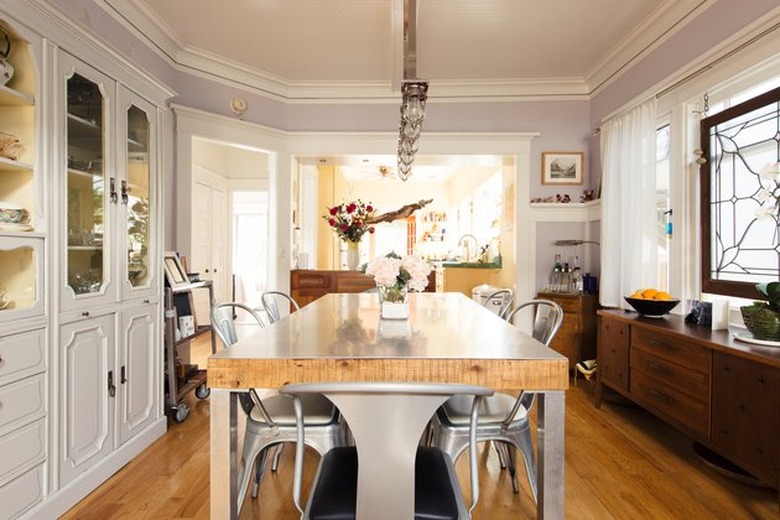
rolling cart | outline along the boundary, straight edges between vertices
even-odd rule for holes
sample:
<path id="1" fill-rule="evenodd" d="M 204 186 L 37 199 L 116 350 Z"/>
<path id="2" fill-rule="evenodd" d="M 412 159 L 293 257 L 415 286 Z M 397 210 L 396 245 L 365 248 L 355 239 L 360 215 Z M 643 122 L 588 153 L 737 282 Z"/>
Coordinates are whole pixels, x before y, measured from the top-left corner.
<path id="1" fill-rule="evenodd" d="M 197 398 L 206 399 L 211 391 L 207 385 L 207 372 L 196 365 L 177 363 L 177 349 L 181 346 L 189 347 L 189 343 L 196 338 L 211 331 L 211 324 L 197 324 L 191 291 L 201 289 L 209 291 L 209 309 L 214 302 L 212 281 L 200 281 L 172 288 L 165 286 L 165 331 L 164 335 L 165 353 L 165 411 L 177 423 L 183 422 L 189 415 L 189 408 L 183 400 L 187 393 L 193 390 Z M 193 316 L 193 333 L 176 340 L 176 333 L 178 326 L 178 318 L 185 315 Z M 216 352 L 216 338 L 211 335 L 211 348 L 212 354 Z"/>

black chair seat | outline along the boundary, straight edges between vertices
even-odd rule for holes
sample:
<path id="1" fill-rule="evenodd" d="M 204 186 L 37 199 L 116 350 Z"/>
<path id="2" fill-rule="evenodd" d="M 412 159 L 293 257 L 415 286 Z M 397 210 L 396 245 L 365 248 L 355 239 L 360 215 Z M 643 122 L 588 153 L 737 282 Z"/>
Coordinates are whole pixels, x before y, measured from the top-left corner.
<path id="1" fill-rule="evenodd" d="M 322 457 L 317 483 L 312 495 L 309 519 L 314 520 L 355 520 L 358 460 L 356 447 L 338 447 L 330 450 Z M 415 468 L 415 520 L 458 520 L 458 508 L 450 474 L 450 466 L 445 458 L 446 456 L 439 448 L 422 446 L 417 449 Z"/>

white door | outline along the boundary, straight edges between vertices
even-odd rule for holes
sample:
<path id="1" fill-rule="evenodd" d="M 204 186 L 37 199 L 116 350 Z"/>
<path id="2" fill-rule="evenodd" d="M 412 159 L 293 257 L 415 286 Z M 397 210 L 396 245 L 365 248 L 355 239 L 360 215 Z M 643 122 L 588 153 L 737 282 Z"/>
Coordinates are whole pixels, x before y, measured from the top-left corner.
<path id="1" fill-rule="evenodd" d="M 228 301 L 231 297 L 226 270 L 226 247 L 228 238 L 226 192 L 220 189 L 200 182 L 195 182 L 193 193 L 194 199 L 193 207 L 192 242 L 193 246 L 191 266 L 192 271 L 200 273 L 201 279 L 213 281 L 214 298 L 216 302 Z M 210 307 L 206 291 L 194 291 L 193 295 L 199 326 L 208 322 Z"/>
<path id="2" fill-rule="evenodd" d="M 60 329 L 61 373 L 61 391 L 60 472 L 61 485 L 65 484 L 96 464 L 113 451 L 113 420 L 115 393 L 118 378 L 114 372 L 115 314 L 102 316 L 64 325 Z"/>
<path id="3" fill-rule="evenodd" d="M 123 444 L 148 425 L 152 423 L 157 416 L 157 403 L 161 392 L 158 388 L 159 373 L 157 359 L 161 350 L 157 333 L 158 305 L 153 303 L 145 303 L 131 309 L 123 310 L 121 315 L 119 341 L 117 352 L 118 381 L 117 385 L 118 445 Z"/>

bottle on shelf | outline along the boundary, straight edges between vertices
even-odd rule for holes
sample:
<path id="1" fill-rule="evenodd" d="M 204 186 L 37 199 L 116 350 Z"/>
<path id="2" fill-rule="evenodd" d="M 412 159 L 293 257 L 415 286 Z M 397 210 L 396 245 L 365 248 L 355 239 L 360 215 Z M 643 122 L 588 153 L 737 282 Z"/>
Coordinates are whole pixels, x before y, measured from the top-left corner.
<path id="1" fill-rule="evenodd" d="M 548 287 L 548 292 L 560 292 L 560 287 L 562 280 L 562 272 L 561 255 L 556 253 L 554 267 L 551 273 L 549 282 Z"/>

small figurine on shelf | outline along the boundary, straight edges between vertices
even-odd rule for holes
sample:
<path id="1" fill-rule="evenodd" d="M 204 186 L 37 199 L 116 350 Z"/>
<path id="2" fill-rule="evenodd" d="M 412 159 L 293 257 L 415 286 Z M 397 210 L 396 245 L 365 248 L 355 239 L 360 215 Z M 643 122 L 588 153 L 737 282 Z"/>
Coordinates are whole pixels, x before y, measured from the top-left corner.
<path id="1" fill-rule="evenodd" d="M 555 198 L 555 202 L 558 203 L 570 203 L 571 199 L 569 195 L 567 194 L 556 194 Z"/>
<path id="2" fill-rule="evenodd" d="M 592 189 L 586 189 L 584 190 L 583 191 L 583 195 L 579 198 L 582 203 L 594 200 L 594 190 Z"/>

